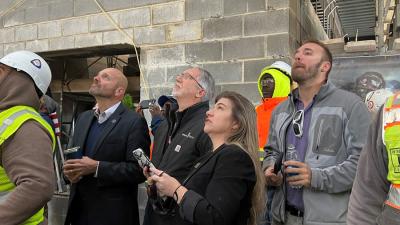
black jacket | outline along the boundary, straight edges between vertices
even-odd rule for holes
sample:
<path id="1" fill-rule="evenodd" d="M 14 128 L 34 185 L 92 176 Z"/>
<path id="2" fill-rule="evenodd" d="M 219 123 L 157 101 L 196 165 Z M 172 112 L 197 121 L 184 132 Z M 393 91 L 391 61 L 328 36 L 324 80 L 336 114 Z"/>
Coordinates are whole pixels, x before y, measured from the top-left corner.
<path id="1" fill-rule="evenodd" d="M 132 151 L 140 147 L 147 153 L 149 152 L 150 141 L 148 129 L 146 121 L 136 113 L 125 108 L 121 103 L 114 113 L 108 118 L 108 122 L 97 142 L 94 150 L 93 159 L 100 161 L 97 179 L 92 174 L 85 176 L 77 183 L 71 186 L 70 200 L 65 224 L 68 225 L 73 217 L 78 214 L 87 220 L 89 225 L 107 225 L 114 224 L 135 225 L 139 224 L 139 220 L 137 198 L 137 184 L 144 181 L 142 170 L 133 156 Z M 81 146 L 85 146 L 85 142 L 92 122 L 95 119 L 93 110 L 84 112 L 80 115 L 77 121 L 73 138 L 73 146 Z"/>
<path id="2" fill-rule="evenodd" d="M 209 109 L 208 102 L 202 102 L 188 108 L 182 112 L 176 112 L 175 124 L 172 124 L 173 128 L 170 129 L 166 120 L 160 125 L 154 138 L 153 156 L 152 161 L 157 168 L 164 171 L 181 182 L 187 175 L 196 161 L 203 155 L 212 149 L 212 144 L 208 135 L 203 132 L 204 127 L 205 113 Z M 172 143 L 168 143 L 170 139 Z"/>
<path id="3" fill-rule="evenodd" d="M 208 102 L 201 102 L 190 107 L 182 112 L 177 112 L 175 118 L 169 118 L 172 120 L 164 120 L 158 129 L 155 135 L 152 161 L 156 168 L 164 171 L 181 182 L 185 179 L 195 163 L 204 155 L 212 149 L 212 144 L 209 136 L 203 132 L 206 111 L 209 109 Z M 165 224 L 170 224 L 167 222 L 174 218 L 169 215 L 162 216 L 153 211 L 151 198 L 149 200 L 146 209 L 144 224 L 150 225 Z M 175 121 L 172 125 L 168 125 L 168 121 Z"/>

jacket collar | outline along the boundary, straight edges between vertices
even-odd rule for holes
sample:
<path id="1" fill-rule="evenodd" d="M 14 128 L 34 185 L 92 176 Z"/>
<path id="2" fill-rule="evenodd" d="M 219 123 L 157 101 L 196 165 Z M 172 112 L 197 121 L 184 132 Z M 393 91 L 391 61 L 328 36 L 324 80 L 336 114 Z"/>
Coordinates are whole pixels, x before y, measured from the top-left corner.
<path id="1" fill-rule="evenodd" d="M 328 80 L 324 85 L 322 85 L 320 89 L 314 98 L 314 101 L 318 101 L 317 102 L 322 100 L 326 97 L 330 95 L 331 93 L 337 89 L 337 88 L 333 83 Z M 291 99 L 294 103 L 294 101 L 299 99 L 299 93 L 298 88 L 297 88 L 293 90 L 290 96 Z"/>

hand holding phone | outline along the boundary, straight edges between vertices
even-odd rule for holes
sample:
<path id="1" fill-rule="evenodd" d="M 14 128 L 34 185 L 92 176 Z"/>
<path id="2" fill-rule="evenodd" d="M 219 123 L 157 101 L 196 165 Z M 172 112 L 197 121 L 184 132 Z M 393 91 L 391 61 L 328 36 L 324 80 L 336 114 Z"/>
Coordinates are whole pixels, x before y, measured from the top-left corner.
<path id="1" fill-rule="evenodd" d="M 154 168 L 156 168 L 155 167 L 150 160 L 146 155 L 141 148 L 137 148 L 139 149 L 133 150 L 133 155 L 138 162 L 139 166 L 143 168 L 145 167 Z"/>
<path id="2" fill-rule="evenodd" d="M 281 152 L 280 152 L 276 160 L 274 165 L 274 169 L 273 173 L 278 174 L 279 171 L 281 170 L 283 157 L 283 153 Z"/>

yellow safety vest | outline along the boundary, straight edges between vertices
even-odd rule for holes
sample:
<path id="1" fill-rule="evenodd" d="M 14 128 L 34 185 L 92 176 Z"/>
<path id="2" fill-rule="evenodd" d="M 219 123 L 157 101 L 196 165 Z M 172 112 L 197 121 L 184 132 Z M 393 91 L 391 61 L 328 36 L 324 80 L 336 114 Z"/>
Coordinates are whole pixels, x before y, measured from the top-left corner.
<path id="1" fill-rule="evenodd" d="M 392 207 L 400 210 L 400 94 L 395 94 L 387 99 L 384 110 L 383 115 L 383 127 L 384 131 L 383 136 L 383 142 L 386 146 L 388 158 L 388 172 L 387 179 L 391 184 L 387 199 L 384 203 Z"/>
<path id="2" fill-rule="evenodd" d="M 53 152 L 55 147 L 55 136 L 52 128 L 40 115 L 36 110 L 30 107 L 24 106 L 15 106 L 0 113 L 0 146 L 10 137 L 17 131 L 22 124 L 28 120 L 34 120 L 41 124 L 51 135 L 53 144 Z M 4 168 L 0 166 L 0 201 L 5 198 L 15 189 L 15 185 L 8 177 Z M 44 208 L 41 208 L 40 210 L 22 224 L 25 225 L 35 225 L 41 223 L 44 219 Z"/>

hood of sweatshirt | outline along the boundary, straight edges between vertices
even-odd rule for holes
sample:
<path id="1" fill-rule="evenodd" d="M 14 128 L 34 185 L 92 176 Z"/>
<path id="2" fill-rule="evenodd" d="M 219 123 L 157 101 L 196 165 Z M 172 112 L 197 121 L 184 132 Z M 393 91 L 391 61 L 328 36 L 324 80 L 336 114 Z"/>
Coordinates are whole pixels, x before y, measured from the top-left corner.
<path id="1" fill-rule="evenodd" d="M 34 83 L 29 76 L 21 72 L 19 72 L 13 69 L 10 73 L 0 80 L 0 112 L 11 107 L 20 105 L 29 106 L 37 110 L 39 109 L 39 97 L 36 92 Z"/>

